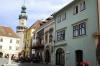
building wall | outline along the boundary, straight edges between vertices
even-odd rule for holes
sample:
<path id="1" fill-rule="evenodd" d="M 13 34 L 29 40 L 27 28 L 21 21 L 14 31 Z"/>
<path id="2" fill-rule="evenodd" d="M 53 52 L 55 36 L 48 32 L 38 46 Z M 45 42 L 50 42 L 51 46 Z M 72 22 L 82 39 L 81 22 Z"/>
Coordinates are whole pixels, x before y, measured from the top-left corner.
<path id="1" fill-rule="evenodd" d="M 0 42 L 0 46 L 2 46 L 1 52 L 3 53 L 3 58 L 5 55 L 6 54 L 10 54 L 8 53 L 13 54 L 14 54 L 18 56 L 19 51 L 20 53 L 20 49 L 19 46 L 20 48 L 20 43 L 18 42 L 19 43 L 15 42 L 18 40 L 19 41 L 21 40 L 18 38 L 8 37 L 0 36 L 0 40 L 2 37 L 3 41 L 4 42 Z M 9 46 L 11 46 L 12 47 L 10 51 Z M 12 40 L 12 43 L 10 43 L 10 40 Z"/>
<path id="2" fill-rule="evenodd" d="M 56 18 L 57 20 L 57 16 L 61 15 L 64 12 L 66 12 L 66 20 L 62 22 L 58 23 L 56 22 L 55 29 L 57 31 L 61 29 L 65 28 L 66 32 L 65 30 L 66 34 L 65 32 L 65 41 L 59 42 L 56 41 L 55 46 L 55 52 L 56 54 L 56 49 L 60 48 L 58 47 L 63 47 L 65 50 L 65 66 L 75 66 L 76 62 L 75 61 L 75 51 L 78 50 L 83 50 L 83 59 L 84 61 L 88 61 L 90 62 L 90 66 L 96 66 L 96 53 L 95 55 L 96 48 L 95 39 L 93 37 L 93 33 L 98 31 L 98 26 L 97 11 L 97 5 L 96 0 L 85 0 L 86 2 L 86 9 L 83 11 L 82 11 L 75 15 L 73 15 L 73 10 L 75 6 L 76 5 L 80 3 L 80 1 L 79 0 L 75 0 L 77 1 L 73 3 L 62 10 L 54 16 L 55 20 L 57 21 Z M 82 20 L 85 20 L 83 19 L 87 19 L 86 26 L 86 35 L 84 36 L 79 37 L 75 38 L 73 38 L 73 27 L 72 25 Z M 64 44 L 63 46 L 61 45 Z"/>
<path id="3" fill-rule="evenodd" d="M 24 45 L 25 47 L 23 40 L 24 42 L 24 33 L 22 32 L 17 32 L 17 34 L 20 38 L 20 50 L 21 52 L 24 48 Z"/>
<path id="4" fill-rule="evenodd" d="M 53 21 L 53 19 L 51 22 L 46 25 L 45 24 L 44 31 L 44 44 L 45 48 L 44 46 L 43 57 L 44 62 L 45 64 L 45 60 L 46 54 L 45 54 L 47 50 L 49 50 L 50 56 L 50 60 L 49 64 L 50 64 L 54 65 L 54 61 L 53 63 L 54 57 L 53 59 L 54 54 L 53 49 L 54 45 L 55 33 L 54 34 L 55 30 L 55 25 Z M 50 38 L 49 36 L 52 35 L 52 41 L 49 42 Z M 52 32 L 50 34 L 50 29 L 52 29 Z M 46 36 L 47 34 L 47 41 L 46 39 L 45 35 Z"/>
<path id="5" fill-rule="evenodd" d="M 25 55 L 26 57 L 30 57 L 31 56 L 31 52 L 32 48 L 31 50 L 32 44 L 32 38 L 33 34 L 31 33 L 33 33 L 33 29 L 31 28 L 30 28 L 26 30 L 24 34 L 24 38 L 25 50 Z"/>

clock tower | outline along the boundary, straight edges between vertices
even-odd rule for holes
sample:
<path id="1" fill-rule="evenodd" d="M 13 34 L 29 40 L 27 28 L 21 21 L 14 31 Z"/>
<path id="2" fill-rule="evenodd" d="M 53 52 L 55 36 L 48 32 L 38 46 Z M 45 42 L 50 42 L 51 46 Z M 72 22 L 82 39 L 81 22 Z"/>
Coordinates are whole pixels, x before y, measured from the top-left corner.
<path id="1" fill-rule="evenodd" d="M 26 26 L 27 18 L 26 11 L 26 7 L 23 5 L 21 9 L 22 9 L 21 12 L 21 14 L 19 16 L 19 25 L 17 27 L 17 32 L 23 32 L 27 27 Z"/>
<path id="2" fill-rule="evenodd" d="M 27 19 L 26 8 L 24 4 L 21 8 L 21 14 L 19 16 L 19 23 L 17 27 L 16 28 L 16 32 L 17 34 L 20 38 L 20 51 L 22 51 L 24 47 L 25 43 L 24 45 L 24 32 L 27 28 L 26 25 Z"/>

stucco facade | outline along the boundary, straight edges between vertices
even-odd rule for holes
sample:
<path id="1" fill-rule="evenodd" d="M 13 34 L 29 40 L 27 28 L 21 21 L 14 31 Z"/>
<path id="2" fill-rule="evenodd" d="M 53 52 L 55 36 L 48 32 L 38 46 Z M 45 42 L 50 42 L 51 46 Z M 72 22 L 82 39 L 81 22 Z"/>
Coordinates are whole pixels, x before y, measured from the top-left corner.
<path id="1" fill-rule="evenodd" d="M 77 66 L 77 58 L 75 52 L 78 50 L 82 50 L 82 54 L 83 60 L 81 61 L 85 61 L 90 62 L 90 64 L 89 62 L 90 66 L 95 66 L 97 65 L 96 54 L 96 45 L 95 38 L 93 36 L 94 33 L 97 32 L 98 32 L 98 23 L 97 2 L 96 0 L 73 0 L 75 1 L 73 1 L 69 4 L 59 11 L 53 14 L 55 21 L 55 32 L 56 30 L 55 35 L 56 35 L 55 44 L 55 52 L 54 50 L 55 54 L 55 59 L 54 61 L 56 65 L 57 61 L 56 57 L 57 49 L 62 48 L 64 52 L 64 58 L 65 56 L 64 61 L 66 63 L 61 63 L 65 66 Z M 85 35 L 83 35 L 75 37 L 73 35 L 73 26 L 77 24 L 83 22 L 81 21 L 85 22 L 86 26 L 85 24 L 86 31 Z M 65 31 L 65 40 L 61 41 L 57 41 L 57 33 L 59 30 L 63 30 L 64 29 Z M 64 12 L 66 15 L 66 19 L 59 22 L 57 22 L 60 15 L 63 15 Z M 80 8 L 82 2 L 83 2 L 85 1 L 84 6 L 85 4 L 85 9 L 81 11 Z M 74 14 L 74 11 L 75 7 L 78 9 L 78 13 Z M 76 7 L 77 5 L 78 7 L 78 8 Z"/>
<path id="2" fill-rule="evenodd" d="M 20 51 L 20 42 L 19 44 L 20 40 L 19 38 L 8 37 L 4 36 L 0 36 L 0 41 L 1 39 L 3 39 L 2 43 L 1 40 L 0 42 L 0 46 L 2 46 L 2 48 L 0 48 L 0 52 L 4 53 L 3 54 L 3 56 L 4 58 L 7 54 L 10 55 L 8 54 L 13 55 L 14 53 L 14 56 L 18 57 L 18 55 Z"/>

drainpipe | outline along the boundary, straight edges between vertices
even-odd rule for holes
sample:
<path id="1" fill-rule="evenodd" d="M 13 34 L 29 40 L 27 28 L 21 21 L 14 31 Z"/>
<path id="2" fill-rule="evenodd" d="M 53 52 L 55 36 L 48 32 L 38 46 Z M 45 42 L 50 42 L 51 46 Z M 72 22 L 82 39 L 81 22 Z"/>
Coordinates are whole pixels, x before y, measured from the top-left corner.
<path id="1" fill-rule="evenodd" d="M 100 64 L 100 0 L 97 0 L 97 11 L 98 23 L 98 31 L 95 35 L 96 39 L 96 55 L 99 66 Z"/>
<path id="2" fill-rule="evenodd" d="M 98 21 L 98 33 L 100 33 L 100 0 L 97 0 L 97 9 Z"/>

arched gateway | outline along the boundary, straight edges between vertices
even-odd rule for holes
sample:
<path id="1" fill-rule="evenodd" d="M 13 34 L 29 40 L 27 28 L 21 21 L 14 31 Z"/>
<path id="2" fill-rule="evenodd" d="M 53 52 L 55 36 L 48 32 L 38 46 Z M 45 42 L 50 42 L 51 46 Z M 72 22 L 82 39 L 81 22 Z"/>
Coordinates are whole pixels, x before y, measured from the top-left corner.
<path id="1" fill-rule="evenodd" d="M 65 64 L 65 53 L 63 49 L 62 48 L 58 48 L 60 49 L 57 49 L 56 54 L 56 64 L 59 65 L 64 66 Z"/>

